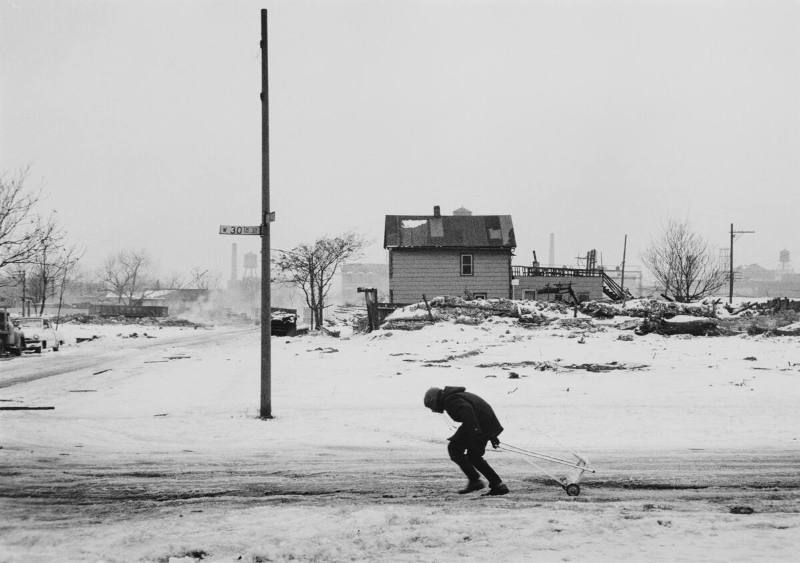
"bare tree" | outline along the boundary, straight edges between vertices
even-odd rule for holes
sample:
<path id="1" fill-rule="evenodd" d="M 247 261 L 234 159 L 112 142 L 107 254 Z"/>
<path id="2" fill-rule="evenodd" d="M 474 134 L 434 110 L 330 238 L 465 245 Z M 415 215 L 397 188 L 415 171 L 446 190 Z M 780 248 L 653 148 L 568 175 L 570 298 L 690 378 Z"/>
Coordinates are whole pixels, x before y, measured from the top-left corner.
<path id="1" fill-rule="evenodd" d="M 202 289 L 204 290 L 217 289 L 219 285 L 219 274 L 216 272 L 211 272 L 207 269 L 203 269 L 199 267 L 193 267 L 190 272 L 191 281 L 190 284 L 194 289 Z"/>
<path id="2" fill-rule="evenodd" d="M 32 265 L 30 278 L 29 294 L 34 303 L 38 304 L 39 316 L 43 315 L 48 298 L 63 297 L 71 270 L 75 267 L 84 253 L 75 246 L 66 246 L 59 244 L 57 245 L 48 245 L 46 249 L 37 256 L 37 260 Z"/>
<path id="3" fill-rule="evenodd" d="M 34 210 L 39 201 L 39 194 L 27 192 L 24 185 L 30 169 L 26 168 L 14 175 L 4 174 L 0 175 L 0 273 L 6 266 L 30 263 L 32 257 L 42 250 L 43 241 L 49 239 L 56 229 L 52 220 L 42 220 Z"/>
<path id="4" fill-rule="evenodd" d="M 302 244 L 289 251 L 278 250 L 279 255 L 274 261 L 279 273 L 278 281 L 294 284 L 303 291 L 307 304 L 312 312 L 312 328 L 320 328 L 323 324 L 323 314 L 325 307 L 325 301 L 335 274 L 340 265 L 346 261 L 357 257 L 366 243 L 360 236 L 353 233 L 345 233 L 336 237 L 322 237 L 312 244 Z"/>
<path id="5" fill-rule="evenodd" d="M 73 246 L 67 246 L 65 231 L 57 226 L 52 216 L 47 222 L 47 227 L 40 235 L 39 249 L 26 265 L 20 265 L 20 272 L 27 283 L 26 294 L 34 303 L 38 304 L 39 315 L 42 315 L 48 298 L 56 296 L 60 285 L 66 281 L 66 272 L 74 267 L 84 253 Z"/>
<path id="6" fill-rule="evenodd" d="M 719 266 L 715 256 L 708 244 L 700 235 L 691 231 L 687 222 L 677 222 L 671 220 L 663 230 L 659 238 L 651 243 L 643 256 L 643 262 L 664 289 L 664 294 L 679 302 L 688 302 L 712 295 L 727 281 L 726 272 Z"/>
<path id="7" fill-rule="evenodd" d="M 124 298 L 126 304 L 131 304 L 135 294 L 143 292 L 146 279 L 147 270 L 151 262 L 149 255 L 145 250 L 124 250 L 107 258 L 99 273 L 99 278 L 103 281 L 107 288 L 117 296 L 118 303 L 122 303 Z"/>
<path id="8" fill-rule="evenodd" d="M 183 275 L 177 272 L 172 272 L 163 279 L 159 277 L 155 282 L 154 289 L 183 289 L 186 285 Z"/>

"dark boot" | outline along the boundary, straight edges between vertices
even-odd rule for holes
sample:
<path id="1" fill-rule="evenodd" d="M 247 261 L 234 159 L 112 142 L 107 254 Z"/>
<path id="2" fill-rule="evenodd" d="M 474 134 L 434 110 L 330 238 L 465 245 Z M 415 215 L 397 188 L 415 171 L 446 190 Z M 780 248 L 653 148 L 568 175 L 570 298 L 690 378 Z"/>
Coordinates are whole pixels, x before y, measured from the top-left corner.
<path id="1" fill-rule="evenodd" d="M 497 484 L 500 484 L 502 481 L 498 474 L 494 471 L 484 458 L 476 455 L 474 455 L 468 459 L 468 463 L 488 480 L 490 488 Z"/>
<path id="2" fill-rule="evenodd" d="M 484 482 L 478 478 L 474 480 L 470 480 L 464 488 L 458 491 L 459 494 L 465 494 L 482 489 L 486 486 Z"/>
<path id="3" fill-rule="evenodd" d="M 505 495 L 509 493 L 509 488 L 503 483 L 501 482 L 497 484 L 492 486 L 491 485 L 488 495 L 495 496 Z"/>

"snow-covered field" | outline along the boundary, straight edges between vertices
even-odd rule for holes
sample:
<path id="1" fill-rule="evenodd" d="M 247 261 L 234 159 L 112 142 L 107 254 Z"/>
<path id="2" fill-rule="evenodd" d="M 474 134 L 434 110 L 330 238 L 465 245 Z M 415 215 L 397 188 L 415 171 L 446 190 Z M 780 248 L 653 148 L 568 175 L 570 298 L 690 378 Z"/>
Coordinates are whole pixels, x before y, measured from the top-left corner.
<path id="1" fill-rule="evenodd" d="M 416 331 L 379 331 L 336 338 L 315 334 L 292 338 L 272 337 L 272 421 L 259 421 L 259 334 L 257 329 L 202 329 L 135 327 L 65 326 L 63 330 L 102 335 L 101 339 L 0 363 L 0 406 L 53 406 L 52 410 L 0 411 L 0 561 L 160 561 L 193 556 L 215 561 L 448 561 L 458 559 L 513 561 L 793 561 L 800 547 L 800 350 L 797 337 L 665 337 L 652 334 L 622 341 L 613 321 L 593 327 L 525 327 L 510 319 L 495 318 L 476 326 L 444 322 Z M 568 497 L 546 474 L 565 475 L 560 467 L 493 450 L 486 454 L 513 492 L 498 498 L 454 494 L 464 479 L 446 456 L 446 439 L 455 428 L 446 416 L 433 414 L 421 405 L 428 386 L 463 385 L 490 401 L 506 429 L 501 438 L 512 445 L 568 456 L 571 448 L 587 455 L 598 473 L 585 476 L 580 497 Z M 60 365 L 70 366 L 71 372 L 22 382 L 19 377 L 58 371 Z"/>

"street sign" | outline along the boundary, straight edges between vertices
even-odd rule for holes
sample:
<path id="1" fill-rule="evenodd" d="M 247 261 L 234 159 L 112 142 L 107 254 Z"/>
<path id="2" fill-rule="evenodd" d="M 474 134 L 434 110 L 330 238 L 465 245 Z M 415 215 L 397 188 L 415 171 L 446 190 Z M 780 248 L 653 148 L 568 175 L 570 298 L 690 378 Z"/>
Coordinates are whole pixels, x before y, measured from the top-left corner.
<path id="1" fill-rule="evenodd" d="M 253 226 L 231 225 L 220 225 L 219 234 L 230 235 L 262 235 L 261 226 Z"/>

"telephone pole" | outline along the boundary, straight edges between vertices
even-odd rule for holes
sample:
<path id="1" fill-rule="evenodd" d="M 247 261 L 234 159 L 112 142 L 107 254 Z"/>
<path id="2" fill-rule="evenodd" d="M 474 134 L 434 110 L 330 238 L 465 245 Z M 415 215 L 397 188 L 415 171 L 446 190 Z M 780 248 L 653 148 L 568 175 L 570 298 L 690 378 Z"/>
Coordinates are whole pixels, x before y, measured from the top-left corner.
<path id="1" fill-rule="evenodd" d="M 622 260 L 621 279 L 621 288 L 624 297 L 625 278 L 625 264 L 626 260 L 627 238 L 627 233 L 624 237 L 623 256 Z"/>
<path id="2" fill-rule="evenodd" d="M 261 363 L 260 419 L 273 419 L 271 411 L 271 304 L 270 293 L 271 287 L 270 264 L 270 224 L 271 220 L 270 203 L 269 148 L 269 99 L 268 74 L 267 9 L 261 9 L 261 39 L 262 83 L 261 99 L 262 111 L 262 206 L 261 229 Z"/>
<path id="3" fill-rule="evenodd" d="M 734 256 L 733 247 L 734 239 L 736 234 L 744 234 L 755 233 L 755 231 L 734 231 L 734 225 L 730 223 L 730 243 L 729 260 L 730 258 L 729 267 L 729 304 L 732 304 L 734 283 Z"/>

